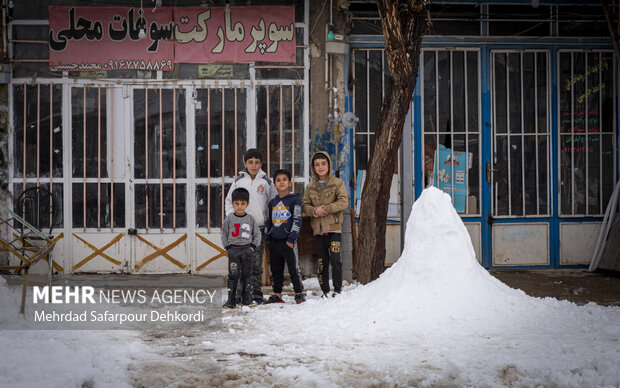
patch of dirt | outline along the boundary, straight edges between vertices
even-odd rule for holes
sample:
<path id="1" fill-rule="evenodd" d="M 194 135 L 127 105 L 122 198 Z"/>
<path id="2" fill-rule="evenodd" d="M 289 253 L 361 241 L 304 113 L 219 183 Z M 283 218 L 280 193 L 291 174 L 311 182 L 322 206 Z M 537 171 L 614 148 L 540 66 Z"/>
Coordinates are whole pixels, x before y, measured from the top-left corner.
<path id="1" fill-rule="evenodd" d="M 620 274 L 612 272 L 589 272 L 585 270 L 491 270 L 490 273 L 504 283 L 513 288 L 520 289 L 532 297 L 551 297 L 561 300 L 567 300 L 582 305 L 592 302 L 606 306 L 620 306 Z"/>

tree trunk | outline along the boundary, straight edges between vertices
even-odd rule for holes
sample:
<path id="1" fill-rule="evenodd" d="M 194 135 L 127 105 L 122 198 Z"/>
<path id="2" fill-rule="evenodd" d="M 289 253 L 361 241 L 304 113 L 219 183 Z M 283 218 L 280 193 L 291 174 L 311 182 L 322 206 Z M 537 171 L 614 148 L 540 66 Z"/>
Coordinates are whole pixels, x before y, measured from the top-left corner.
<path id="1" fill-rule="evenodd" d="M 403 126 L 412 99 L 417 77 L 421 42 L 426 24 L 426 10 L 423 0 L 378 0 L 377 2 L 382 21 L 385 41 L 385 51 L 391 76 L 388 92 L 384 100 L 375 136 L 375 144 L 370 157 L 366 178 L 363 188 L 358 235 L 358 267 L 356 271 L 360 282 L 365 284 L 377 278 L 383 272 L 385 263 L 385 243 L 386 221 L 391 183 L 397 161 L 398 153 L 402 139 Z"/>
<path id="2" fill-rule="evenodd" d="M 618 40 L 619 36 L 614 27 L 617 24 L 616 19 L 616 13 L 614 9 L 610 10 L 608 4 L 606 0 L 601 0 L 601 4 L 603 9 L 606 21 L 610 35 L 614 47 L 614 51 L 617 60 L 620 60 L 620 44 Z"/>

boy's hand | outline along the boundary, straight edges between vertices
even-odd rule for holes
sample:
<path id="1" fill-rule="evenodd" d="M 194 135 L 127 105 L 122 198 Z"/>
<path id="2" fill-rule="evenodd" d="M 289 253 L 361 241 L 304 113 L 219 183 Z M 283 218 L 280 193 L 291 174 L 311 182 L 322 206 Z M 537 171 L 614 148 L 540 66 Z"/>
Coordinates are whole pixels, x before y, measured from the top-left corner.
<path id="1" fill-rule="evenodd" d="M 315 216 L 321 217 L 325 216 L 328 214 L 326 210 L 324 205 L 319 205 L 321 206 L 316 207 L 314 211 L 314 213 L 317 215 Z"/>
<path id="2" fill-rule="evenodd" d="M 294 248 L 294 244 L 288 241 L 287 240 L 286 245 L 290 248 Z"/>

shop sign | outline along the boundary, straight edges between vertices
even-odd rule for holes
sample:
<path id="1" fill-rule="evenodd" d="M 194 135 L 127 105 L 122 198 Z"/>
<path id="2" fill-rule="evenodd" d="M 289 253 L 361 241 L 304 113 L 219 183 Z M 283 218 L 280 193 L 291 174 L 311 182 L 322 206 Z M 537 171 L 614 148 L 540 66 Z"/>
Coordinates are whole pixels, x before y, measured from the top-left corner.
<path id="1" fill-rule="evenodd" d="M 242 6 L 238 7 L 199 7 L 175 8 L 175 61 L 179 63 L 246 63 L 258 61 L 295 63 L 296 49 L 294 14 L 294 7 L 280 6 Z"/>
<path id="2" fill-rule="evenodd" d="M 49 6 L 49 50 L 50 70 L 55 71 L 161 70 L 172 71 L 175 63 L 196 63 L 205 64 L 224 63 L 279 62 L 292 63 L 296 62 L 295 16 L 294 7 L 283 6 L 211 7 L 158 7 L 152 8 L 118 7 L 87 7 Z"/>
<path id="3" fill-rule="evenodd" d="M 173 22 L 173 7 L 158 7 L 150 9 L 123 7 L 87 7 L 49 6 L 49 49 L 50 71 L 92 71 L 125 70 L 173 70 L 174 59 Z M 145 37 L 141 38 L 140 29 L 144 29 Z"/>

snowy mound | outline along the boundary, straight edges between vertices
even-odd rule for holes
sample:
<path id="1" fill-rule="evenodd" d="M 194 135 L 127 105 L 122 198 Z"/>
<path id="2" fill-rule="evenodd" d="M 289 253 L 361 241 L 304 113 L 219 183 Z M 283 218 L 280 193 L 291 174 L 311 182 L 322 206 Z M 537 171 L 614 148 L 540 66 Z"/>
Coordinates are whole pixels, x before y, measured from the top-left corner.
<path id="1" fill-rule="evenodd" d="M 397 312 L 401 319 L 409 318 L 418 321 L 420 316 L 425 316 L 428 324 L 437 320 L 454 319 L 482 319 L 488 316 L 490 312 L 508 304 L 518 304 L 519 300 L 527 303 L 533 300 L 520 291 L 512 289 L 491 276 L 477 261 L 470 237 L 462 221 L 452 206 L 450 196 L 432 186 L 425 190 L 413 206 L 407 225 L 404 250 L 396 263 L 374 282 L 358 290 L 364 299 L 373 298 L 380 307 L 378 312 L 382 319 Z"/>

